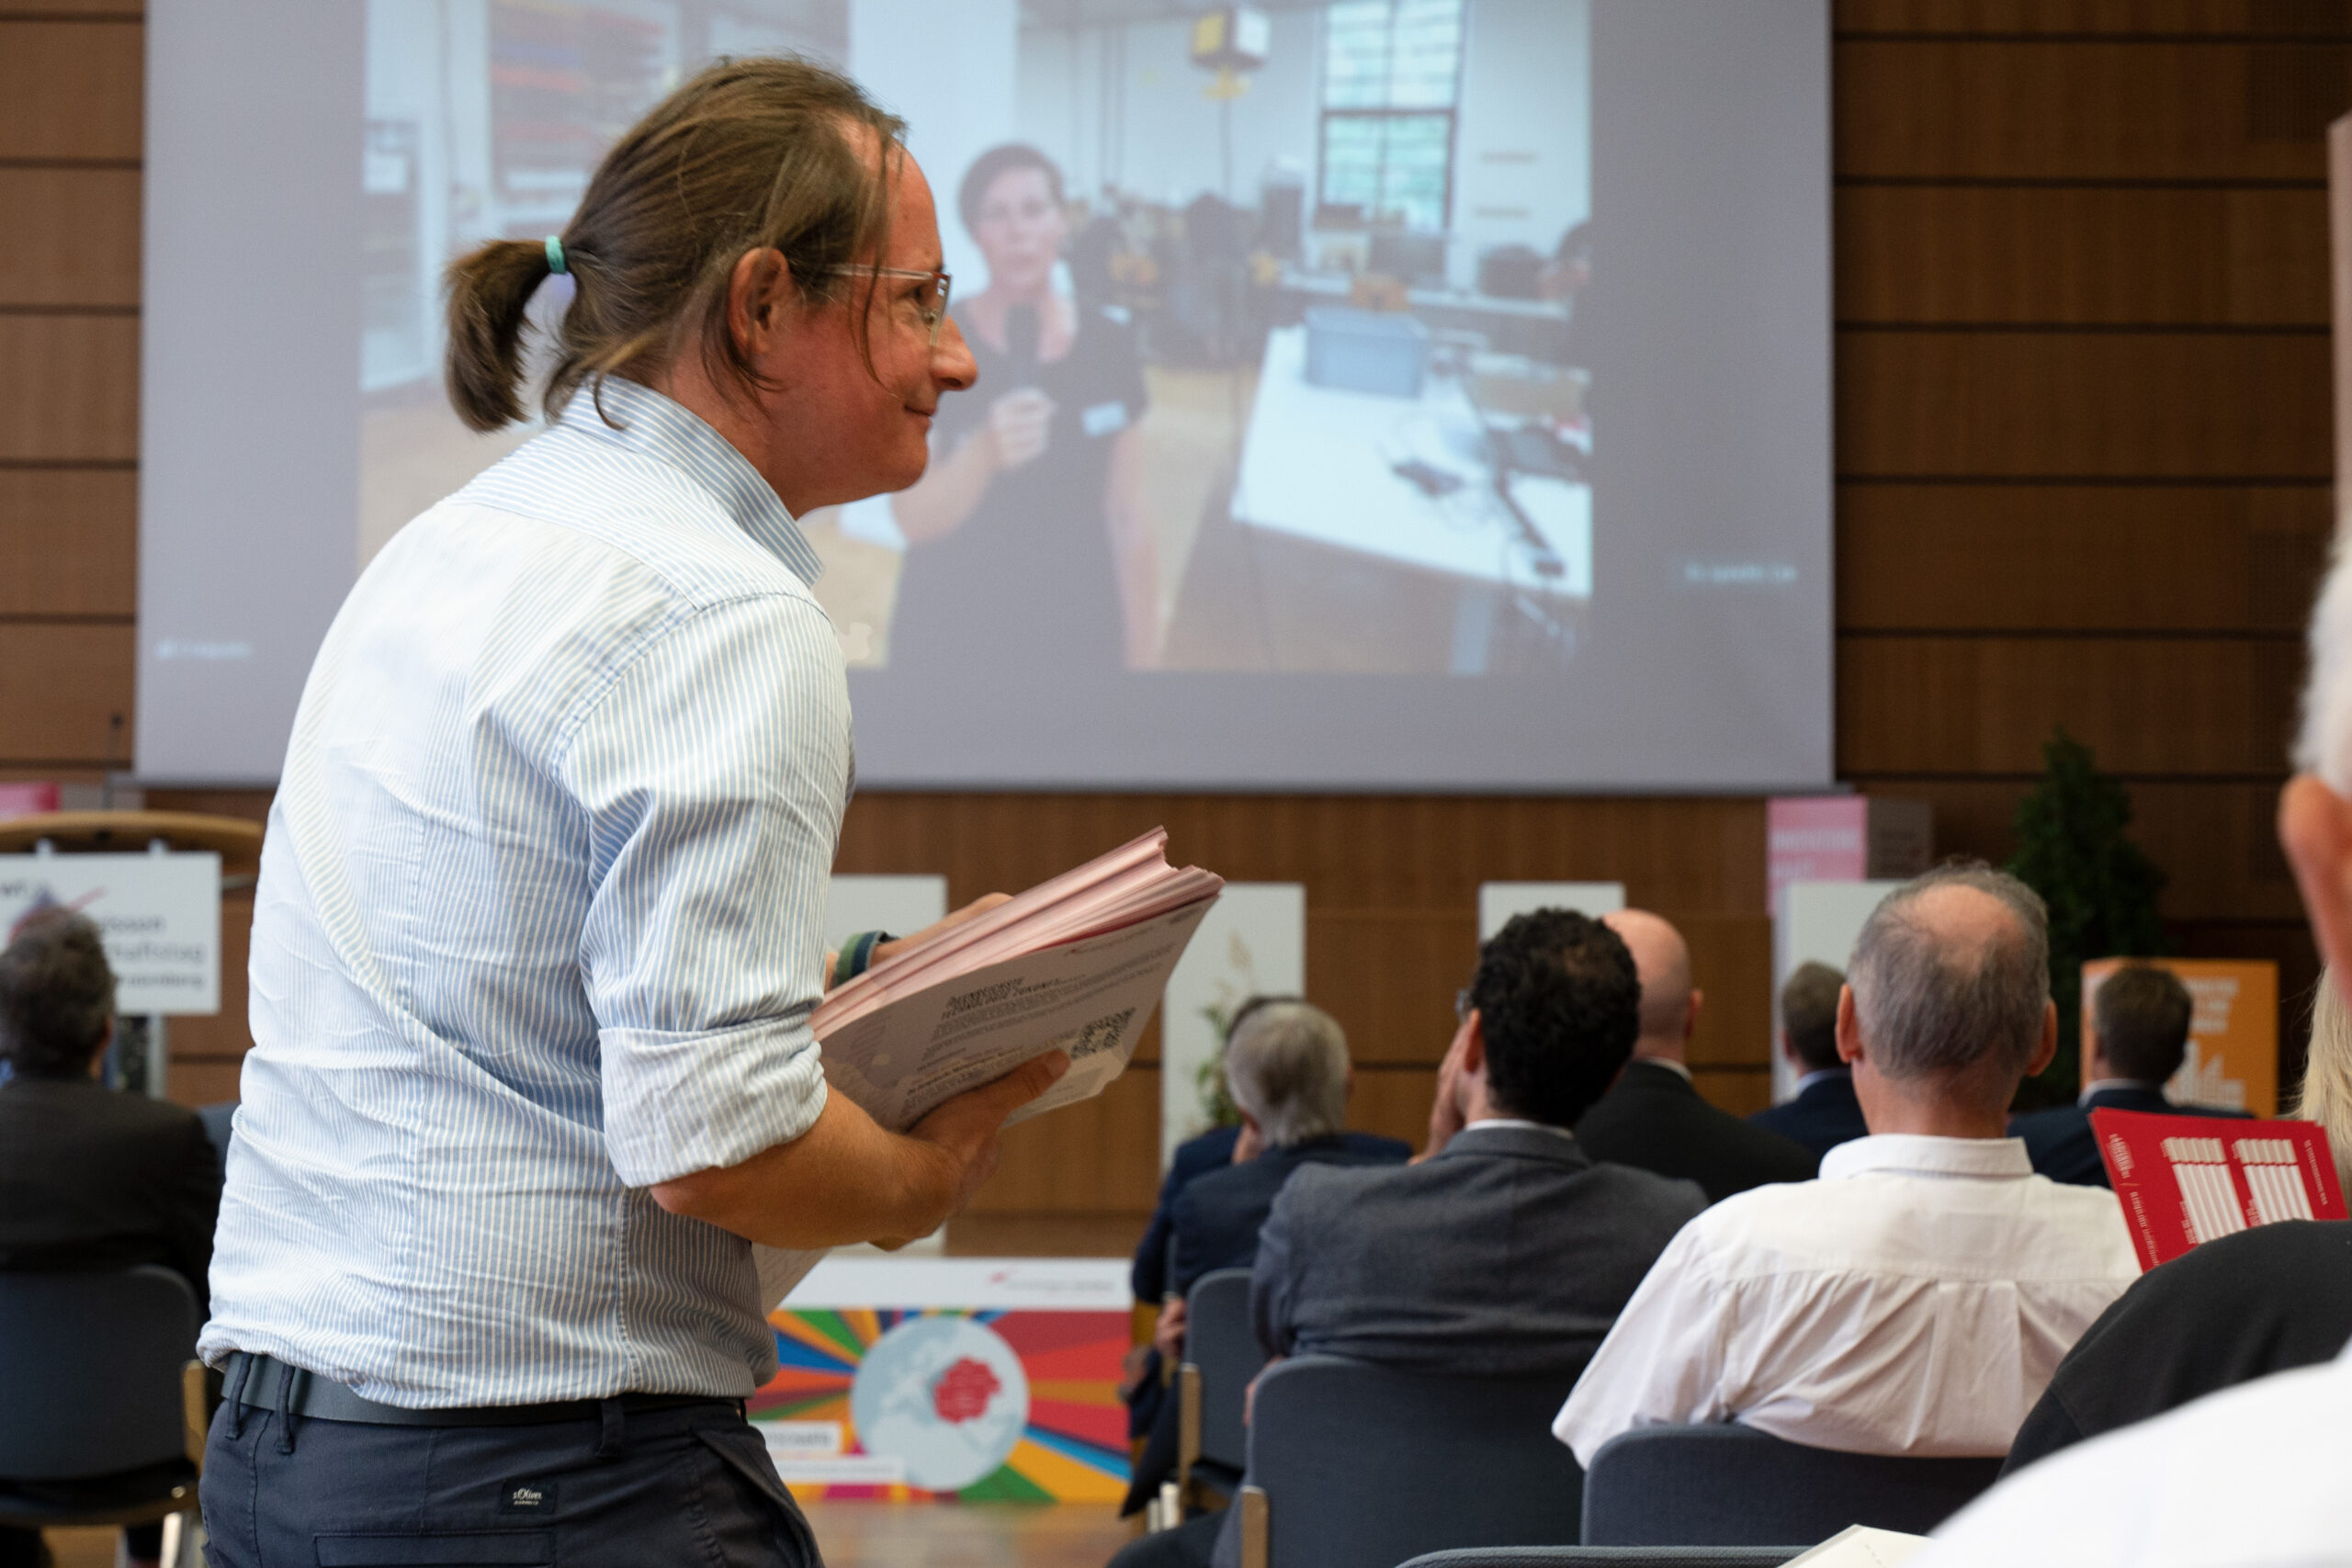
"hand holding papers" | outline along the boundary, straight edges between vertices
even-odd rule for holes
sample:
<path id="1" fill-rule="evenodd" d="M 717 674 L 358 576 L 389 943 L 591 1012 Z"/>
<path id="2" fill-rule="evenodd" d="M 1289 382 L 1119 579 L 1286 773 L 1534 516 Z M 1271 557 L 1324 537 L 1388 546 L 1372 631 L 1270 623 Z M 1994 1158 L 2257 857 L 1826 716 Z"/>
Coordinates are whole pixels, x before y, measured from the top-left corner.
<path id="1" fill-rule="evenodd" d="M 962 922 L 913 940 L 826 997 L 812 1019 L 830 1089 L 849 1098 L 886 1129 L 903 1132 L 949 1099 L 1055 1050 L 1068 1051 L 1071 1066 L 1052 1088 L 1007 1119 L 1014 1122 L 1096 1095 L 1123 1071 L 1189 939 L 1224 884 L 1199 867 L 1173 869 L 1165 863 L 1165 829 L 1156 830 Z M 773 1307 L 823 1254 L 754 1247 L 763 1303 Z"/>

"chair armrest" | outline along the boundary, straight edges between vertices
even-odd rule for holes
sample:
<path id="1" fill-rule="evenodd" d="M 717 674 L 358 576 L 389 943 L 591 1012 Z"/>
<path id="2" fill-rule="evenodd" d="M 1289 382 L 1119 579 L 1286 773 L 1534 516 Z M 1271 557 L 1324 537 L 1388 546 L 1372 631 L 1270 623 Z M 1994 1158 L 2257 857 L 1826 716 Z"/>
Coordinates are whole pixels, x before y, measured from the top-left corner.
<path id="1" fill-rule="evenodd" d="M 1201 1450 L 1203 1383 L 1201 1369 L 1195 1363 L 1184 1362 L 1178 1367 L 1176 1386 L 1179 1425 L 1176 1477 L 1180 1491 L 1189 1487 L 1192 1470 L 1199 1459 Z"/>
<path id="2" fill-rule="evenodd" d="M 1239 1528 L 1241 1568 L 1269 1568 L 1269 1517 L 1268 1495 L 1262 1488 L 1252 1485 L 1243 1485 L 1236 1506 L 1240 1509 Z"/>
<path id="3" fill-rule="evenodd" d="M 207 1383 L 206 1370 L 202 1362 L 191 1359 L 180 1370 L 185 1445 L 187 1457 L 201 1473 L 208 1436 Z"/>

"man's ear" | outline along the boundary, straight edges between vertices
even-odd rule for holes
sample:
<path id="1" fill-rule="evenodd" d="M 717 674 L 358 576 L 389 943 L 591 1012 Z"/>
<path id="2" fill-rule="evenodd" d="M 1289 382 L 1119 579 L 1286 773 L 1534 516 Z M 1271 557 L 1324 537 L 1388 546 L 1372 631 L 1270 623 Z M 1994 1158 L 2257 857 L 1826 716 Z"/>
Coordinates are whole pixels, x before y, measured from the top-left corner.
<path id="1" fill-rule="evenodd" d="M 2334 972 L 2339 988 L 2352 983 L 2352 806 L 2313 775 L 2300 774 L 2283 791 L 2278 815 L 2278 833 L 2293 871 L 2322 957 Z"/>
<path id="2" fill-rule="evenodd" d="M 1840 1059 L 1849 1065 L 1861 1061 L 1866 1054 L 1859 1030 L 1851 986 L 1841 987 L 1836 1022 L 1836 1043 Z"/>
<path id="3" fill-rule="evenodd" d="M 1683 1036 L 1686 1044 L 1695 1034 L 1696 1028 L 1704 1002 L 1704 991 L 1695 987 L 1690 993 Z"/>
<path id="4" fill-rule="evenodd" d="M 747 358 L 757 360 L 773 347 L 783 324 L 785 310 L 797 298 L 788 262 L 780 251 L 770 248 L 747 251 L 739 258 L 729 276 L 727 302 L 729 329 L 736 344 Z"/>
<path id="5" fill-rule="evenodd" d="M 2034 1077 L 2047 1069 L 2054 1057 L 2058 1045 L 2058 1011 L 2054 1001 L 2045 1002 L 2045 1010 L 2041 1039 L 2026 1069 L 2026 1077 Z"/>
<path id="6" fill-rule="evenodd" d="M 1477 1010 L 1474 1008 L 1465 1018 L 1463 1027 L 1464 1045 L 1461 1066 L 1464 1075 L 1482 1075 L 1486 1066 L 1482 1020 Z"/>

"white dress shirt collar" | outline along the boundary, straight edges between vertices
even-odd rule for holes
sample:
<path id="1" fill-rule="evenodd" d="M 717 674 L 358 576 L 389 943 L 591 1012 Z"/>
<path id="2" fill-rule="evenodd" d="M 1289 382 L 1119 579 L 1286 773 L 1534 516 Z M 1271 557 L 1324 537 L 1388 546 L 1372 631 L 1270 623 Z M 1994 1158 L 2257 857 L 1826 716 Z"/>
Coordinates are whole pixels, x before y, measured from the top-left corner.
<path id="1" fill-rule="evenodd" d="M 1628 1065 L 1647 1065 L 1665 1068 L 1678 1075 L 1686 1082 L 1693 1082 L 1690 1067 L 1681 1061 L 1661 1056 L 1634 1057 Z"/>
<path id="2" fill-rule="evenodd" d="M 2023 1179 L 2034 1174 L 2024 1140 L 2014 1138 L 1965 1138 L 1913 1134 L 1873 1134 L 1838 1145 L 1823 1156 L 1819 1176 L 1826 1180 L 1876 1174 L 2006 1179 Z"/>
<path id="3" fill-rule="evenodd" d="M 1800 1097 L 1816 1084 L 1836 1079 L 1850 1079 L 1851 1068 L 1841 1066 L 1837 1067 L 1811 1070 L 1799 1077 L 1794 1085 L 1794 1097 Z"/>

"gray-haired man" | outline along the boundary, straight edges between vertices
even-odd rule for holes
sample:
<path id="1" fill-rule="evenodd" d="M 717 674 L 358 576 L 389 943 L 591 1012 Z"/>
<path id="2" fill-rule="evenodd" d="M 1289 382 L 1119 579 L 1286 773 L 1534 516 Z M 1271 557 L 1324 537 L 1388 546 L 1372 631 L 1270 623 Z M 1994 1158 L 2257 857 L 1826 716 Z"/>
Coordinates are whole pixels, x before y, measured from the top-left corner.
<path id="1" fill-rule="evenodd" d="M 1724 1201 L 1682 1229 L 1644 1281 L 1555 1422 L 1554 1431 L 1587 1465 L 1606 1438 L 1636 1427 L 1740 1421 L 1790 1440 L 1848 1451 L 1922 1455 L 2000 1455 L 2067 1348 L 2139 1272 L 2127 1232 L 2112 1197 L 2034 1175 L 2022 1143 L 2005 1136 L 2005 1113 L 2021 1078 L 2046 1065 L 2055 1048 L 2056 1013 L 2049 997 L 2047 918 L 2040 898 L 2015 879 L 1980 865 L 1952 865 L 1904 885 L 1881 904 L 1859 938 L 1838 1007 L 1837 1041 L 1872 1134 L 1832 1149 L 1816 1181 L 1760 1188 Z"/>

